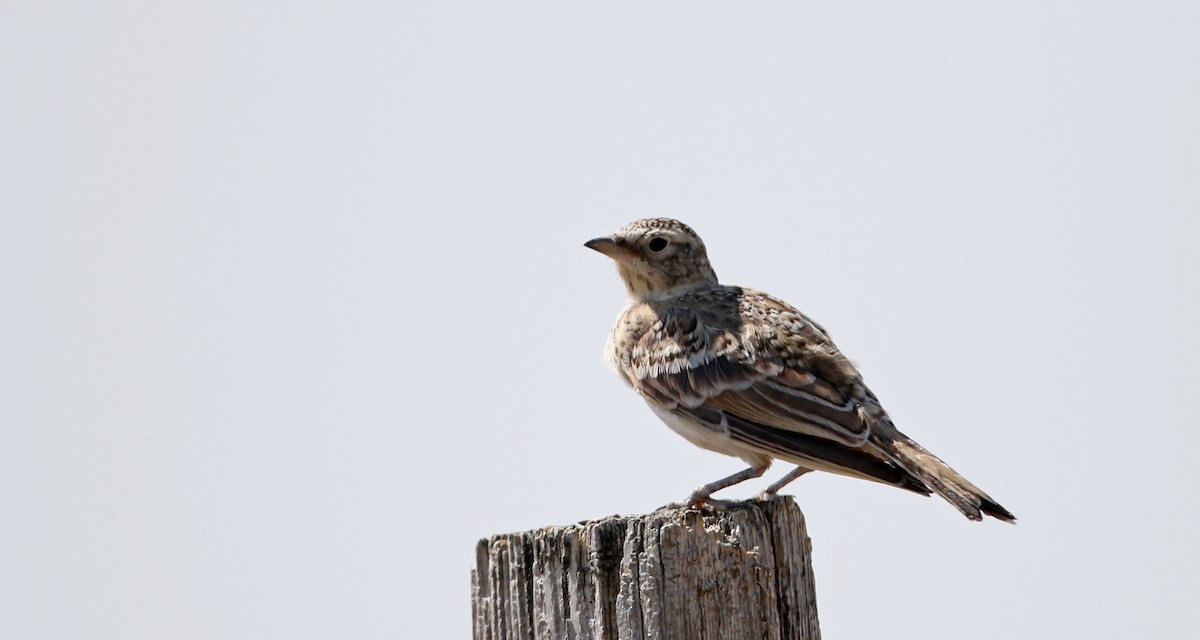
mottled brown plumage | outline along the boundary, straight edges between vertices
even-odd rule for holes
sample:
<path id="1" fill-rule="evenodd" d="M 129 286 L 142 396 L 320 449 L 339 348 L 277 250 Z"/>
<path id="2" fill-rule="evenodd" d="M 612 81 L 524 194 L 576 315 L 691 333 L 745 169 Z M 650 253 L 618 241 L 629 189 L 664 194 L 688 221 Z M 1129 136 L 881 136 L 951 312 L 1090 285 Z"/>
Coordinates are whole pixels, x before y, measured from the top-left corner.
<path id="1" fill-rule="evenodd" d="M 640 394 L 667 425 L 698 446 L 744 459 L 751 468 L 697 489 L 686 501 L 691 504 L 712 503 L 711 493 L 750 478 L 761 476 L 775 458 L 798 464 L 797 469 L 763 492 L 768 497 L 808 470 L 820 470 L 889 484 L 922 494 L 938 493 L 972 520 L 981 520 L 981 513 L 1012 522 L 1013 515 L 931 453 L 897 430 L 852 363 L 842 354 L 822 327 L 789 305 L 758 290 L 720 285 L 708 259 L 703 242 L 691 228 L 671 218 L 637 220 L 611 236 L 589 241 L 586 245 L 614 259 L 630 297 L 612 332 L 606 354 L 617 373 Z"/>

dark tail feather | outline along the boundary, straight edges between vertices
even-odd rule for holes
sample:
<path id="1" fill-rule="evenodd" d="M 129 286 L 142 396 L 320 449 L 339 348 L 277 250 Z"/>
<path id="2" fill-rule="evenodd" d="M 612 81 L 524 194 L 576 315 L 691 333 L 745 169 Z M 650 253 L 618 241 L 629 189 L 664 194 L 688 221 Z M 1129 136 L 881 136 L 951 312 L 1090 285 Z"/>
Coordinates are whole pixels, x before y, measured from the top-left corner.
<path id="1" fill-rule="evenodd" d="M 968 518 L 975 521 L 981 520 L 984 514 L 1005 522 L 1015 523 L 1015 516 L 937 457 L 897 430 L 889 422 L 873 425 L 871 441 L 887 458 L 922 481 L 927 487 L 949 502 Z"/>
<path id="2" fill-rule="evenodd" d="M 980 508 L 983 513 L 990 516 L 1003 521 L 1015 524 L 1016 520 L 1015 516 L 985 494 L 982 494 Z"/>

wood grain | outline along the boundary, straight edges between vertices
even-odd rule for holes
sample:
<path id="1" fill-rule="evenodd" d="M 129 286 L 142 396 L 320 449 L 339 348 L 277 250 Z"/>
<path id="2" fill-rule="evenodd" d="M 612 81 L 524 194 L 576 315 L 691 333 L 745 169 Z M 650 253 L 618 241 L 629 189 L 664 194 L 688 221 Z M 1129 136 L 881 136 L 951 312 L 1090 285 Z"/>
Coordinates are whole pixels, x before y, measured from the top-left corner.
<path id="1" fill-rule="evenodd" d="M 473 626 L 475 640 L 569 639 L 574 640 L 711 639 L 816 640 L 820 639 L 811 562 L 811 543 L 807 535 L 804 516 L 789 496 L 770 501 L 740 503 L 726 510 L 665 509 L 641 516 L 614 516 L 575 525 L 546 527 L 528 532 L 498 535 L 479 541 L 475 568 L 472 572 Z"/>

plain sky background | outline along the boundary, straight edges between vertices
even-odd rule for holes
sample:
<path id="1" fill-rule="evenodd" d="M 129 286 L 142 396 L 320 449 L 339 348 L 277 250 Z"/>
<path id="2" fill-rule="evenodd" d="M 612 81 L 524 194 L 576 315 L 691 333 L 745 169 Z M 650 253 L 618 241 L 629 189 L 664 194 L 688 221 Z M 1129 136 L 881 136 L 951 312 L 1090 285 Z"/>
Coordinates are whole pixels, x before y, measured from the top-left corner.
<path id="1" fill-rule="evenodd" d="M 610 261 L 580 245 L 641 216 L 677 216 L 701 232 L 722 280 L 769 290 L 815 317 L 858 364 L 899 425 L 1013 510 L 1020 525 L 967 522 L 947 503 L 860 481 L 814 474 L 791 486 L 809 520 L 825 638 L 1192 638 L 1200 624 L 1200 479 L 1196 417 L 1200 313 L 1200 3 L 1181 2 L 20 2 L 0 0 L 0 628 L 9 639 L 468 638 L 470 571 L 480 536 L 615 514 L 647 512 L 743 465 L 677 438 L 601 363 L 601 348 L 625 295 Z M 749 497 L 786 470 L 778 465 L 767 478 L 724 493 Z"/>

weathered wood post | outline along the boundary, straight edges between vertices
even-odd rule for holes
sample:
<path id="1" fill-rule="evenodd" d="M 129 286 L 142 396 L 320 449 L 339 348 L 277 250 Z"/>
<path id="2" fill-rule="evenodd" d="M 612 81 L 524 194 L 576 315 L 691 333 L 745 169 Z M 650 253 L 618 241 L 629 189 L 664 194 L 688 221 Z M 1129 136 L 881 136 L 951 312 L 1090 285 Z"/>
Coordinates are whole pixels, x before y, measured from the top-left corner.
<path id="1" fill-rule="evenodd" d="M 614 516 L 575 525 L 544 528 L 528 532 L 498 535 L 478 542 L 476 567 L 472 572 L 472 610 L 474 640 L 540 640 L 544 639 L 601 640 L 686 639 L 759 640 L 819 640 L 810 544 L 802 512 L 789 496 L 768 501 L 740 503 L 727 510 L 664 509 L 642 516 Z"/>

